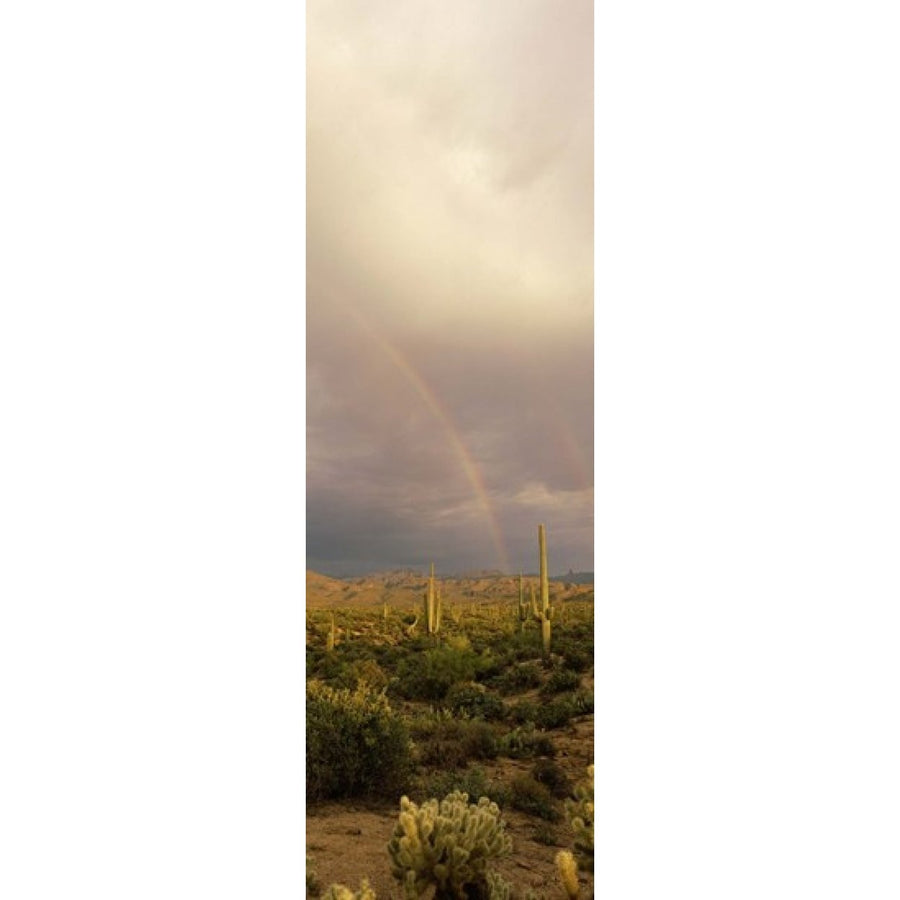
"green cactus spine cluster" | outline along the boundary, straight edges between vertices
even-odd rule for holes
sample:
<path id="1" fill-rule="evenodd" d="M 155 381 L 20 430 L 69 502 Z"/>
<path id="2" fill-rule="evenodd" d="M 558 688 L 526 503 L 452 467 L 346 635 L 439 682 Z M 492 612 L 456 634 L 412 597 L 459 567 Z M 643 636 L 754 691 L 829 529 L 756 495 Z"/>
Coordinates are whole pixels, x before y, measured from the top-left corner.
<path id="1" fill-rule="evenodd" d="M 428 634 L 436 634 L 440 631 L 442 603 L 440 588 L 435 589 L 434 574 L 434 565 L 432 562 L 428 586 L 424 596 L 424 607 L 426 630 Z"/>
<path id="2" fill-rule="evenodd" d="M 415 900 L 431 886 L 435 887 L 434 900 L 468 900 L 473 897 L 488 898 L 497 893 L 497 886 L 489 882 L 488 861 L 509 853 L 512 845 L 496 804 L 484 796 L 475 804 L 469 804 L 467 793 L 455 791 L 440 801 L 431 799 L 419 806 L 405 797 L 401 799 L 399 820 L 388 846 L 393 875 L 401 884 L 408 900 Z"/>
<path id="3" fill-rule="evenodd" d="M 589 865 L 593 858 L 594 789 L 594 766 L 590 765 L 587 769 L 588 779 L 584 782 L 578 784 L 574 791 L 574 797 L 565 801 L 566 815 L 575 837 L 575 848 L 579 855 L 580 859 L 585 865 Z"/>
<path id="4" fill-rule="evenodd" d="M 531 597 L 533 618 L 541 625 L 542 646 L 544 655 L 549 657 L 551 640 L 551 620 L 553 616 L 554 610 L 549 601 L 549 580 L 547 563 L 545 526 L 541 523 L 538 527 L 538 533 L 540 560 L 540 607 L 536 604 L 533 592 Z"/>

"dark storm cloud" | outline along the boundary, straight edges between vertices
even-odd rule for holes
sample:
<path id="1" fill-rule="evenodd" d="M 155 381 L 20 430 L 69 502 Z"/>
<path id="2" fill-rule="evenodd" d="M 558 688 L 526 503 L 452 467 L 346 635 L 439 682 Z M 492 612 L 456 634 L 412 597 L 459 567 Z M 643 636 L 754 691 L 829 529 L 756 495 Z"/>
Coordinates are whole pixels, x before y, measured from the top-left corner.
<path id="1" fill-rule="evenodd" d="M 316 2 L 309 5 L 308 204 L 307 288 L 308 566 L 337 573 L 424 563 L 431 558 L 446 570 L 498 567 L 533 568 L 536 523 L 547 522 L 553 571 L 592 565 L 592 225 L 591 6 L 589 2 L 442 3 L 420 2 Z"/>

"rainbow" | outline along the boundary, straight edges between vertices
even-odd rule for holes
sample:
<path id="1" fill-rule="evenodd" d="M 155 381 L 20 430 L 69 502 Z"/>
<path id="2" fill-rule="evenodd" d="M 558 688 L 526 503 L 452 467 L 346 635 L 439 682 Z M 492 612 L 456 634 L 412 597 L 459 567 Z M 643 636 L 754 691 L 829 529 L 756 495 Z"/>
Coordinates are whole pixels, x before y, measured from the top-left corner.
<path id="1" fill-rule="evenodd" d="M 508 553 L 501 529 L 479 467 L 466 446 L 449 412 L 433 388 L 428 384 L 414 365 L 391 343 L 353 306 L 343 300 L 342 304 L 354 320 L 367 334 L 403 376 L 445 431 L 451 446 L 471 486 L 484 515 L 493 543 L 501 571 L 508 574 L 511 570 Z"/>

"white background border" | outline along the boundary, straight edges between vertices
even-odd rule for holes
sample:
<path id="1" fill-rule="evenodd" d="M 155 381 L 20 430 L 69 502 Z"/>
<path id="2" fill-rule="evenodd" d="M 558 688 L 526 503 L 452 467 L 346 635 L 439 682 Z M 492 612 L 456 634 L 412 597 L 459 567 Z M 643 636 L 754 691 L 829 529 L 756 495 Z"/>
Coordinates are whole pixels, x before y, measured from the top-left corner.
<path id="1" fill-rule="evenodd" d="M 0 896 L 296 898 L 302 889 L 302 605 L 304 558 L 304 8 L 294 3 L 8 3 L 0 14 L 0 579 Z M 601 4 L 596 8 L 597 892 L 604 897 L 896 897 L 900 744 L 897 726 L 898 373 L 898 23 L 893 4 Z"/>

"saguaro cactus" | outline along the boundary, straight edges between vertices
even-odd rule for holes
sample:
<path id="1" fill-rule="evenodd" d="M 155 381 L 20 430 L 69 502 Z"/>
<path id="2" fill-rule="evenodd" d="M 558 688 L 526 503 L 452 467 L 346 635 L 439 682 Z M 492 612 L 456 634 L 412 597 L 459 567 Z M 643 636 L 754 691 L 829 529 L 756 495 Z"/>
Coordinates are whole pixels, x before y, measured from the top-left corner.
<path id="1" fill-rule="evenodd" d="M 330 652 L 334 649 L 336 641 L 336 635 L 334 613 L 331 614 L 330 628 L 326 636 L 326 651 Z"/>
<path id="2" fill-rule="evenodd" d="M 532 611 L 534 619 L 541 625 L 541 629 L 543 652 L 545 656 L 549 656 L 551 639 L 551 621 L 554 610 L 549 601 L 549 580 L 547 564 L 545 528 L 543 524 L 539 524 L 538 531 L 540 562 L 540 608 L 536 602 L 532 591 Z"/>
<path id="3" fill-rule="evenodd" d="M 521 630 L 525 631 L 525 625 L 529 617 L 529 605 L 524 596 L 524 587 L 522 574 L 520 572 L 518 586 L 518 619 L 520 623 Z"/>
<path id="4" fill-rule="evenodd" d="M 426 630 L 428 634 L 437 634 L 440 628 L 441 618 L 441 608 L 442 602 L 440 588 L 435 589 L 434 576 L 434 565 L 432 562 L 428 586 L 424 596 L 424 606 Z"/>

